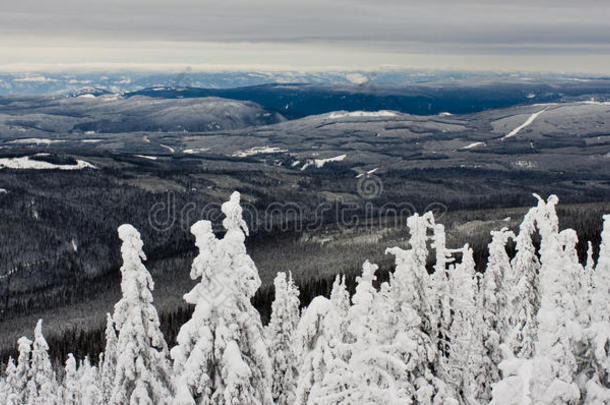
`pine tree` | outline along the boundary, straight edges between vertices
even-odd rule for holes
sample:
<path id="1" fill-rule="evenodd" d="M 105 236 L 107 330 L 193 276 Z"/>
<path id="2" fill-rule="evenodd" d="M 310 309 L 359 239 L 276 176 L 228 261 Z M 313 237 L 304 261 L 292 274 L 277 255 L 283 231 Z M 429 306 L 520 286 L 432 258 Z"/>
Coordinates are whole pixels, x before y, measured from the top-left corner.
<path id="1" fill-rule="evenodd" d="M 17 373 L 17 368 L 14 361 L 10 356 L 5 370 L 5 377 L 2 381 L 2 391 L 0 395 L 0 399 L 3 403 L 8 405 L 12 405 L 16 404 L 15 397 L 15 389 L 19 384 Z"/>
<path id="2" fill-rule="evenodd" d="M 123 260 L 121 288 L 123 296 L 115 306 L 113 318 L 119 331 L 117 345 L 117 360 L 111 404 L 165 404 L 171 396 L 170 371 L 167 346 L 159 328 L 160 324 L 157 312 L 153 305 L 152 291 L 154 286 L 151 276 L 141 262 L 147 258 L 142 250 L 143 244 L 137 230 L 128 224 L 118 227 L 119 238 L 123 241 L 121 251 Z"/>
<path id="3" fill-rule="evenodd" d="M 363 266 L 362 276 L 357 278 L 357 284 L 356 291 L 352 299 L 354 304 L 349 308 L 348 317 L 348 325 L 349 337 L 354 340 L 342 343 L 343 351 L 331 358 L 321 386 L 317 389 L 312 390 L 312 402 L 324 404 L 364 403 L 404 404 L 410 401 L 409 393 L 401 392 L 401 383 L 408 378 L 407 368 L 400 358 L 392 354 L 392 346 L 380 344 L 377 338 L 378 330 L 376 315 L 378 295 L 373 285 L 375 278 L 374 274 L 378 267 L 366 261 Z"/>
<path id="4" fill-rule="evenodd" d="M 245 405 L 271 404 L 271 364 L 268 354 L 259 313 L 255 310 L 250 301 L 261 284 L 255 264 L 247 253 L 244 242 L 248 229 L 242 217 L 242 209 L 239 204 L 240 194 L 234 191 L 229 201 L 224 203 L 221 208 L 226 218 L 222 221 L 226 232 L 221 240 L 215 239 L 210 221 L 199 221 L 190 228 L 195 236 L 199 254 L 194 260 L 190 278 L 202 280 L 184 297 L 187 302 L 195 305 L 193 316 L 180 330 L 177 340 L 179 344 L 172 349 L 172 354 L 177 392 L 173 403 L 178 405 L 197 404 L 229 405 L 237 403 Z"/>
<path id="5" fill-rule="evenodd" d="M 403 383 L 401 391 L 412 400 L 423 402 L 431 401 L 437 390 L 438 383 L 432 373 L 431 368 L 438 358 L 437 345 L 438 333 L 438 320 L 434 305 L 437 300 L 436 291 L 430 287 L 430 279 L 426 267 L 428 252 L 426 247 L 428 230 L 433 229 L 433 221 L 432 212 L 420 217 L 416 214 L 408 218 L 407 222 L 411 235 L 409 242 L 411 247 L 408 251 L 397 247 L 386 249 L 386 253 L 392 253 L 396 258 L 396 268 L 390 279 L 387 296 L 382 288 L 380 296 L 388 300 L 385 305 L 389 311 L 384 321 L 389 322 L 382 327 L 392 331 L 391 341 L 393 354 L 399 356 L 405 365 L 409 377 Z"/>
<path id="6" fill-rule="evenodd" d="M 542 234 L 540 280 L 542 291 L 540 309 L 538 313 L 539 339 L 536 344 L 534 363 L 534 377 L 532 385 L 532 398 L 535 403 L 546 404 L 553 404 L 558 402 L 571 404 L 576 402 L 581 395 L 574 379 L 577 368 L 577 361 L 574 351 L 576 342 L 582 339 L 582 328 L 578 325 L 576 296 L 572 295 L 573 291 L 573 284 L 579 281 L 577 273 L 583 270 L 578 268 L 570 257 L 570 251 L 574 251 L 577 236 L 573 230 L 566 230 L 560 234 L 550 231 Z"/>
<path id="7" fill-rule="evenodd" d="M 489 245 L 489 257 L 487 266 L 481 282 L 480 292 L 477 297 L 477 307 L 474 326 L 478 328 L 476 334 L 482 334 L 485 353 L 482 364 L 479 370 L 475 370 L 476 375 L 475 379 L 480 385 L 481 396 L 477 399 L 481 402 L 490 402 L 492 385 L 501 379 L 499 365 L 503 357 L 500 345 L 509 330 L 510 318 L 505 279 L 512 271 L 510 260 L 506 250 L 506 245 L 509 239 L 514 239 L 516 235 L 504 228 L 499 231 L 491 231 L 492 241 Z"/>
<path id="8" fill-rule="evenodd" d="M 64 405 L 81 405 L 81 388 L 78 379 L 76 365 L 76 361 L 71 353 L 69 353 L 65 366 L 65 373 L 61 397 L 61 403 Z"/>
<path id="9" fill-rule="evenodd" d="M 102 400 L 103 396 L 99 384 L 99 376 L 97 368 L 91 364 L 87 356 L 82 362 L 78 370 L 79 385 L 81 386 L 80 394 L 83 404 L 92 405 L 105 404 Z M 136 394 L 134 389 L 134 394 L 132 394 L 131 399 L 132 403 L 139 404 L 148 404 L 150 397 L 149 392 L 142 396 L 137 394 Z M 144 387 L 144 383 L 138 381 L 136 387 Z"/>
<path id="10" fill-rule="evenodd" d="M 476 323 L 481 324 L 481 320 L 477 319 L 475 296 L 477 289 L 477 284 L 472 250 L 467 244 L 462 250 L 462 262 L 452 267 L 449 272 L 450 276 L 450 291 L 453 319 L 449 332 L 449 354 L 446 367 L 448 382 L 453 388 L 455 393 L 459 393 L 466 403 L 475 403 L 479 395 L 475 372 L 479 370 L 483 362 L 483 346 L 482 337 L 479 333 L 480 329 L 474 327 Z"/>
<path id="11" fill-rule="evenodd" d="M 272 385 L 272 393 L 275 404 L 282 405 L 293 405 L 298 375 L 297 359 L 294 346 L 295 332 L 300 318 L 299 301 L 299 292 L 290 274 L 288 277 L 285 273 L 278 273 L 274 281 L 275 293 L 275 298 L 272 304 L 272 311 L 269 326 L 265 329 L 273 372 Z"/>
<path id="12" fill-rule="evenodd" d="M 312 392 L 320 389 L 327 370 L 333 359 L 334 354 L 331 345 L 332 333 L 325 327 L 330 326 L 333 331 L 337 328 L 333 325 L 328 325 L 328 314 L 334 309 L 331 300 L 321 296 L 314 298 L 304 311 L 298 326 L 295 343 L 299 367 L 299 377 L 295 397 L 294 405 L 308 405 Z"/>
<path id="13" fill-rule="evenodd" d="M 587 336 L 590 353 L 589 352 L 590 365 L 584 390 L 586 404 L 610 403 L 610 281 L 610 215 L 605 215 L 598 261 L 592 274 L 589 316 L 591 323 L 587 331 Z"/>
<path id="14" fill-rule="evenodd" d="M 28 395 L 27 386 L 32 374 L 31 371 L 31 363 L 32 341 L 24 336 L 17 341 L 19 354 L 16 369 L 11 379 L 8 397 L 9 403 L 16 404 L 23 404 L 27 403 L 29 399 Z"/>
<path id="15" fill-rule="evenodd" d="M 48 353 L 48 345 L 42 333 L 42 320 L 39 320 L 34 331 L 34 340 L 31 358 L 31 377 L 27 384 L 28 396 L 28 404 L 45 405 L 52 405 L 57 403 L 57 384 L 55 376 Z"/>
<path id="16" fill-rule="evenodd" d="M 534 346 L 537 339 L 536 332 L 538 328 L 536 316 L 540 305 L 538 272 L 540 267 L 540 262 L 533 241 L 538 219 L 544 221 L 545 202 L 538 196 L 534 195 L 538 200 L 538 205 L 528 211 L 521 224 L 516 240 L 516 254 L 511 263 L 512 271 L 506 275 L 506 289 L 510 317 L 509 322 L 510 329 L 508 336 L 507 343 L 515 355 L 522 358 L 532 358 L 534 351 Z"/>
<path id="17" fill-rule="evenodd" d="M 104 403 L 109 403 L 112 397 L 116 372 L 117 356 L 117 337 L 116 332 L 111 314 L 107 313 L 105 335 L 105 349 L 101 356 L 100 367 L 101 374 L 100 379 L 101 390 Z"/>

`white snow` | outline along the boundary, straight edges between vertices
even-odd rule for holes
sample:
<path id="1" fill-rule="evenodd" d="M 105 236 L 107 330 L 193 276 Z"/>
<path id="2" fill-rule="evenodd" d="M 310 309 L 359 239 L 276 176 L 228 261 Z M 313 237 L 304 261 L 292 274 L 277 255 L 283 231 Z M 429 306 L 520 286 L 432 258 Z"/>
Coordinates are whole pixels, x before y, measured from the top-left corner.
<path id="1" fill-rule="evenodd" d="M 485 142 L 475 142 L 461 148 L 466 150 L 475 148 L 480 146 L 484 146 L 485 144 Z"/>
<path id="2" fill-rule="evenodd" d="M 260 147 L 253 147 L 249 149 L 235 152 L 232 156 L 235 157 L 246 157 L 253 156 L 258 154 L 281 153 L 287 152 L 287 150 L 276 147 L 262 146 Z"/>
<path id="3" fill-rule="evenodd" d="M 89 131 L 85 131 L 84 134 L 85 135 L 93 135 L 97 132 L 90 130 Z"/>
<path id="4" fill-rule="evenodd" d="M 593 99 L 591 100 L 585 101 L 584 104 L 595 105 L 600 105 L 609 106 L 610 104 L 610 102 L 602 102 L 596 101 Z"/>
<path id="5" fill-rule="evenodd" d="M 96 97 L 95 95 L 91 94 L 84 94 L 79 96 L 76 98 L 83 99 L 95 99 Z"/>
<path id="6" fill-rule="evenodd" d="M 167 149 L 170 153 L 174 153 L 175 151 L 175 149 L 167 145 L 161 144 L 160 145 L 161 147 Z"/>
<path id="7" fill-rule="evenodd" d="M 394 117 L 399 115 L 395 112 L 384 110 L 374 112 L 364 111 L 342 112 L 331 112 L 327 118 L 334 119 L 342 118 L 359 117 L 371 117 L 369 118 L 378 117 Z"/>
<path id="8" fill-rule="evenodd" d="M 150 143 L 150 141 L 148 137 L 147 136 L 143 136 L 142 140 L 147 143 Z"/>
<path id="9" fill-rule="evenodd" d="M 512 131 L 502 138 L 502 140 L 510 138 L 517 135 L 520 131 L 532 124 L 541 114 L 547 110 L 547 108 L 544 109 L 535 113 L 531 114 L 528 118 L 523 124 L 512 130 Z"/>
<path id="10" fill-rule="evenodd" d="M 134 156 L 145 159 L 153 160 L 157 160 L 159 158 L 155 156 L 145 155 L 134 155 Z"/>
<path id="11" fill-rule="evenodd" d="M 16 139 L 9 142 L 9 143 L 14 144 L 36 144 L 38 145 L 43 144 L 47 145 L 66 142 L 63 140 L 55 140 L 43 138 L 23 138 L 21 139 Z"/>
<path id="12" fill-rule="evenodd" d="M 364 176 L 365 175 L 369 175 L 375 173 L 380 168 L 375 168 L 373 169 L 372 169 L 362 173 L 358 173 L 360 174 L 356 175 L 356 178 L 360 178 Z"/>
<path id="13" fill-rule="evenodd" d="M 102 139 L 84 139 L 80 141 L 83 143 L 97 143 L 102 142 Z"/>
<path id="14" fill-rule="evenodd" d="M 334 157 L 325 159 L 316 159 L 314 160 L 314 164 L 316 168 L 322 168 L 326 163 L 333 162 L 343 161 L 346 157 L 346 154 L 345 154 Z"/>
<path id="15" fill-rule="evenodd" d="M 453 114 L 449 112 L 442 112 L 437 115 L 441 116 L 452 116 Z"/>
<path id="16" fill-rule="evenodd" d="M 206 152 L 210 150 L 210 148 L 196 148 L 192 149 L 187 149 L 183 150 L 183 153 L 186 154 L 194 154 L 204 152 Z"/>
<path id="17" fill-rule="evenodd" d="M 8 192 L 6 189 L 2 188 L 0 188 L 0 194 L 7 194 Z"/>
<path id="18" fill-rule="evenodd" d="M 523 168 L 536 168 L 537 166 L 535 162 L 527 160 L 517 160 L 519 161 L 515 161 L 514 164 L 516 167 Z"/>
<path id="19" fill-rule="evenodd" d="M 23 156 L 25 157 L 9 158 L 0 158 L 0 169 L 4 168 L 13 169 L 26 169 L 49 170 L 55 169 L 62 170 L 78 170 L 88 168 L 97 169 L 94 165 L 82 160 L 77 160 L 75 165 L 59 165 L 44 161 L 35 160 L 31 160 L 29 156 Z M 36 156 L 45 156 L 49 154 L 39 154 Z"/>
<path id="20" fill-rule="evenodd" d="M 295 161 L 291 164 L 291 167 L 299 166 L 298 165 L 302 162 L 299 160 Z"/>

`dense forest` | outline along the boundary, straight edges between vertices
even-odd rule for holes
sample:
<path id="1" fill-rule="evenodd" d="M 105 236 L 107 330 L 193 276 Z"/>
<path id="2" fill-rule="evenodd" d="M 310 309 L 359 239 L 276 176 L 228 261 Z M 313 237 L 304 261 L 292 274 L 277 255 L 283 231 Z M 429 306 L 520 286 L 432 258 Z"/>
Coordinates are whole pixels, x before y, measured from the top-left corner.
<path id="1" fill-rule="evenodd" d="M 159 316 L 153 302 L 154 281 L 144 264 L 145 257 L 141 235 L 132 225 L 120 225 L 122 296 L 109 315 L 102 337 L 76 336 L 62 367 L 52 361 L 49 342 L 44 338 L 41 319 L 34 330 L 34 339 L 19 338 L 17 356 L 9 358 L 0 385 L 0 401 L 9 404 L 252 404 L 484 404 L 597 404 L 610 402 L 610 217 L 606 215 L 599 246 L 589 243 L 584 263 L 578 258 L 576 230 L 560 230 L 554 195 L 526 212 L 517 233 L 504 228 L 492 231 L 486 266 L 478 266 L 469 243 L 458 249 L 447 248 L 445 227 L 436 221 L 432 213 L 410 216 L 407 222 L 410 235 L 408 248 L 387 248 L 395 261 L 392 271 L 380 271 L 378 265 L 365 261 L 360 275 L 354 279 L 338 275 L 330 285 L 330 296 L 313 296 L 312 292 L 325 292 L 329 286 L 325 279 L 300 291 L 290 273 L 277 273 L 273 291 L 258 292 L 261 284 L 256 265 L 246 250 L 247 227 L 237 191 L 222 205 L 224 236 L 216 237 L 211 221 L 201 220 L 191 227 L 198 253 L 192 263 L 190 277 L 198 283 L 184 296 L 185 308 L 164 318 Z M 272 302 L 270 313 L 257 311 L 265 302 Z M 92 358 L 96 345 L 103 346 L 103 352 Z"/>

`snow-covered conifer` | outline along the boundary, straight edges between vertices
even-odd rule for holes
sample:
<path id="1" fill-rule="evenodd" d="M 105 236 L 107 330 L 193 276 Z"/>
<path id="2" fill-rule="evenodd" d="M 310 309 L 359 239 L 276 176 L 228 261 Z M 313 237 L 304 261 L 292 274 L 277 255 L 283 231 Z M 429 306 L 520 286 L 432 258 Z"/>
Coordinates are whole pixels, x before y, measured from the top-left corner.
<path id="1" fill-rule="evenodd" d="M 533 355 L 535 342 L 537 338 L 536 333 L 538 327 L 536 317 L 539 306 L 538 283 L 538 272 L 540 264 L 533 241 L 533 237 L 536 231 L 536 220 L 538 213 L 543 208 L 544 202 L 539 200 L 538 206 L 530 209 L 524 217 L 519 229 L 516 239 L 516 254 L 511 263 L 511 271 L 505 274 L 505 290 L 507 295 L 508 311 L 509 318 L 508 322 L 510 330 L 507 335 L 506 343 L 517 357 L 529 358 Z"/>
<path id="2" fill-rule="evenodd" d="M 11 405 L 15 403 L 15 395 L 14 390 L 19 384 L 17 376 L 17 368 L 14 361 L 10 356 L 5 370 L 4 377 L 1 382 L 2 388 L 1 386 L 0 398 L 1 402 L 6 404 Z"/>
<path id="3" fill-rule="evenodd" d="M 78 375 L 80 388 L 80 393 L 82 404 L 93 405 L 107 404 L 101 399 L 103 398 L 100 386 L 99 375 L 97 367 L 93 366 L 90 362 L 88 356 L 82 361 L 78 371 Z M 150 394 L 148 393 L 142 396 L 136 395 L 135 390 L 131 397 L 132 403 L 139 404 L 149 404 Z M 140 381 L 135 384 L 142 387 L 145 385 Z"/>
<path id="4" fill-rule="evenodd" d="M 58 386 L 48 353 L 48 345 L 42 333 L 42 320 L 39 320 L 34 331 L 34 339 L 31 357 L 31 377 L 27 384 L 28 398 L 28 404 L 52 405 L 57 403 Z"/>
<path id="5" fill-rule="evenodd" d="M 199 221 L 190 228 L 195 236 L 199 254 L 194 260 L 190 278 L 202 280 L 184 297 L 187 302 L 196 305 L 192 318 L 182 326 L 177 338 L 178 344 L 172 350 L 176 391 L 173 403 L 181 405 L 194 404 L 212 404 L 227 405 L 237 403 L 245 405 L 271 404 L 271 364 L 265 342 L 263 329 L 259 314 L 249 302 L 261 284 L 255 264 L 247 253 L 244 243 L 248 230 L 242 216 L 239 192 L 234 192 L 229 200 L 220 207 L 225 216 L 223 223 L 226 233 L 220 241 L 215 238 L 210 221 Z"/>
<path id="6" fill-rule="evenodd" d="M 294 346 L 295 332 L 300 319 L 299 300 L 299 292 L 290 274 L 288 277 L 285 273 L 278 273 L 274 281 L 275 293 L 275 298 L 272 304 L 272 311 L 269 324 L 265 331 L 266 332 L 273 373 L 272 384 L 272 393 L 275 403 L 279 405 L 293 405 L 298 375 L 298 365 Z"/>
<path id="7" fill-rule="evenodd" d="M 295 405 L 305 405 L 309 403 L 311 393 L 320 388 L 328 367 L 332 361 L 334 355 L 330 343 L 332 337 L 328 335 L 326 322 L 328 313 L 332 310 L 333 305 L 330 300 L 322 296 L 318 296 L 312 300 L 308 307 L 304 310 L 301 319 L 297 328 L 295 346 L 299 367 L 299 376 L 295 398 Z"/>
<path id="8" fill-rule="evenodd" d="M 81 389 L 78 378 L 76 361 L 70 352 L 66 361 L 64 379 L 62 388 L 61 401 L 62 405 L 81 405 Z"/>
<path id="9" fill-rule="evenodd" d="M 111 314 L 107 313 L 106 319 L 105 340 L 105 349 L 101 357 L 102 361 L 100 363 L 100 386 L 104 402 L 108 403 L 112 396 L 114 385 L 114 379 L 116 374 L 117 352 L 117 337 L 116 332 Z"/>
<path id="10" fill-rule="evenodd" d="M 24 336 L 18 339 L 18 348 L 19 354 L 16 369 L 10 381 L 8 399 L 9 403 L 16 404 L 25 404 L 28 400 L 27 384 L 31 377 L 31 363 L 32 341 Z"/>
<path id="11" fill-rule="evenodd" d="M 585 404 L 610 403 L 610 284 L 610 215 L 605 215 L 598 261 L 592 276 L 591 297 L 589 315 L 591 321 L 590 328 L 586 331 L 589 343 L 591 369 L 585 389 Z"/>
<path id="12" fill-rule="evenodd" d="M 509 324 L 510 318 L 507 293 L 505 286 L 505 279 L 512 270 L 509 257 L 506 250 L 507 241 L 515 237 L 513 233 L 504 228 L 499 231 L 491 231 L 492 240 L 489 246 L 489 257 L 487 266 L 481 281 L 480 292 L 477 297 L 476 319 L 474 325 L 483 337 L 483 344 L 486 354 L 479 370 L 474 370 L 477 375 L 476 379 L 481 386 L 480 391 L 483 396 L 478 399 L 488 403 L 491 397 L 491 390 L 492 384 L 500 380 L 500 371 L 498 366 L 502 360 L 502 352 L 500 345 L 509 330 Z"/>
<path id="13" fill-rule="evenodd" d="M 119 237 L 122 241 L 121 251 L 123 260 L 121 288 L 123 296 L 115 306 L 113 318 L 118 330 L 116 374 L 110 403 L 118 405 L 128 403 L 144 404 L 146 403 L 165 404 L 171 396 L 170 370 L 167 345 L 159 328 L 160 324 L 157 312 L 153 304 L 152 292 L 154 285 L 151 276 L 142 263 L 146 258 L 142 249 L 143 245 L 138 231 L 130 225 L 126 224 L 118 228 Z"/>
<path id="14" fill-rule="evenodd" d="M 576 233 L 572 230 L 566 230 L 558 233 L 553 216 L 556 199 L 551 196 L 545 208 L 540 228 L 542 237 L 541 250 L 540 289 L 541 287 L 540 308 L 537 316 L 539 328 L 535 351 L 532 385 L 531 389 L 533 402 L 541 404 L 568 403 L 576 403 L 580 395 L 579 389 L 574 380 L 578 365 L 575 353 L 576 344 L 583 339 L 582 329 L 578 321 L 578 296 L 574 294 L 574 285 L 580 282 L 584 271 L 575 258 Z"/>
<path id="15" fill-rule="evenodd" d="M 475 374 L 479 369 L 483 361 L 482 338 L 475 327 L 476 317 L 476 308 L 475 295 L 477 291 L 477 284 L 472 250 L 467 244 L 462 250 L 462 262 L 452 267 L 450 271 L 450 291 L 453 319 L 449 332 L 449 356 L 446 360 L 447 382 L 454 388 L 454 392 L 460 393 L 465 403 L 473 403 L 480 395 Z"/>

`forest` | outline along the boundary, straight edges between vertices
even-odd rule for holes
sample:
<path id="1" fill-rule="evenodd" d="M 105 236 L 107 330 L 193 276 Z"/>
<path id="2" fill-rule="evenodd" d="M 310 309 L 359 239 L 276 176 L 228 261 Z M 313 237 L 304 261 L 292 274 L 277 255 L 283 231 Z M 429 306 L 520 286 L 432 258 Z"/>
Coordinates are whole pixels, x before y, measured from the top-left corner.
<path id="1" fill-rule="evenodd" d="M 24 336 L 17 341 L 17 358 L 10 357 L 0 382 L 0 402 L 8 404 L 302 404 L 597 404 L 610 402 L 610 216 L 605 216 L 598 249 L 589 241 L 585 263 L 581 263 L 577 250 L 578 237 L 575 229 L 560 229 L 555 195 L 542 199 L 526 213 L 516 233 L 505 228 L 492 231 L 486 266 L 477 266 L 469 243 L 458 249 L 447 248 L 445 227 L 436 221 L 432 212 L 408 217 L 409 246 L 385 249 L 395 260 L 394 271 L 378 274 L 379 266 L 366 260 L 354 281 L 339 274 L 332 284 L 330 296 L 303 297 L 290 273 L 281 272 L 275 277 L 270 318 L 265 324 L 255 307 L 261 282 L 256 266 L 245 247 L 248 231 L 237 191 L 222 206 L 224 235 L 218 239 L 209 220 L 200 220 L 191 227 L 198 253 L 192 263 L 190 277 L 198 282 L 183 298 L 189 308 L 176 336 L 165 336 L 153 300 L 154 281 L 144 264 L 146 258 L 140 233 L 128 223 L 117 228 L 121 244 L 121 297 L 108 317 L 102 341 L 103 351 L 95 359 L 87 356 L 77 341 L 61 367 L 49 355 L 50 346 L 43 335 L 43 319 L 35 326 L 33 340 Z"/>

